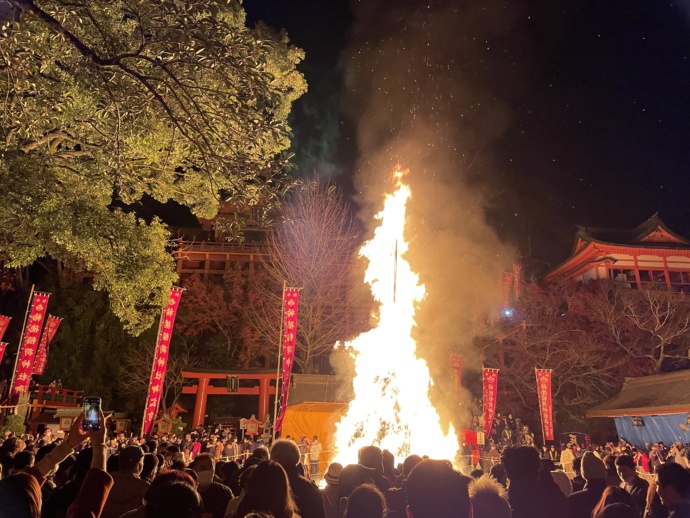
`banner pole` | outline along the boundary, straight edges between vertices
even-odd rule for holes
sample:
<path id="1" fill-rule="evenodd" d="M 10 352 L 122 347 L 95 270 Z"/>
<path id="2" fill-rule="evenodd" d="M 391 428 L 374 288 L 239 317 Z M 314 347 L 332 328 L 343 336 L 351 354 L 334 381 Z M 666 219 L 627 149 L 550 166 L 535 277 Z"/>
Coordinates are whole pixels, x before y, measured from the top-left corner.
<path id="1" fill-rule="evenodd" d="M 271 444 L 275 443 L 276 433 L 276 429 L 278 413 L 279 385 L 280 379 L 281 363 L 284 335 L 283 328 L 285 316 L 285 294 L 287 286 L 286 280 L 284 280 L 282 294 L 281 309 L 280 330 L 276 372 L 275 394 L 274 399 L 274 415 L 272 431 L 272 439 Z"/>
<path id="2" fill-rule="evenodd" d="M 18 362 L 21 352 L 26 325 L 31 304 L 33 296 L 35 286 L 36 285 L 32 284 L 31 289 L 24 320 L 21 333 L 18 347 L 16 355 L 15 360 L 10 388 L 8 395 L 8 398 L 12 398 L 13 389 L 15 382 L 16 373 Z"/>

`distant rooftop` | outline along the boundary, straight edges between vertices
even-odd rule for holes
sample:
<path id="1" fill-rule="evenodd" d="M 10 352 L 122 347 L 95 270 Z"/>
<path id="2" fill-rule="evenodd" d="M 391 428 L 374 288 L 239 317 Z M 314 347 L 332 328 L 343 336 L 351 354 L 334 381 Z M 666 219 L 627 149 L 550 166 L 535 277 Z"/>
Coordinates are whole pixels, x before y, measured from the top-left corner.
<path id="1" fill-rule="evenodd" d="M 582 241 L 587 242 L 598 242 L 622 245 L 633 245 L 643 247 L 659 247 L 683 245 L 690 245 L 690 241 L 670 230 L 657 213 L 633 229 L 611 229 L 592 227 L 579 227 L 576 236 L 576 242 Z"/>
<path id="2" fill-rule="evenodd" d="M 544 279 L 548 281 L 565 277 L 572 278 L 583 275 L 585 271 L 591 271 L 596 268 L 595 263 L 616 261 L 612 258 L 615 254 L 640 255 L 666 253 L 673 251 L 675 255 L 689 256 L 690 250 L 690 241 L 669 229 L 657 213 L 633 229 L 612 229 L 592 227 L 577 227 L 574 244 L 570 254 L 565 260 L 544 275 Z M 669 286 L 677 284 L 676 280 L 670 278 L 665 281 Z M 636 277 L 635 282 L 647 282 L 643 279 Z M 680 283 L 690 288 L 690 281 Z M 596 278 L 600 278 L 597 269 Z"/>
<path id="3" fill-rule="evenodd" d="M 636 378 L 627 378 L 620 393 L 611 399 L 587 411 L 587 417 L 612 417 L 658 415 L 672 414 L 690 412 L 690 369 L 676 372 Z"/>

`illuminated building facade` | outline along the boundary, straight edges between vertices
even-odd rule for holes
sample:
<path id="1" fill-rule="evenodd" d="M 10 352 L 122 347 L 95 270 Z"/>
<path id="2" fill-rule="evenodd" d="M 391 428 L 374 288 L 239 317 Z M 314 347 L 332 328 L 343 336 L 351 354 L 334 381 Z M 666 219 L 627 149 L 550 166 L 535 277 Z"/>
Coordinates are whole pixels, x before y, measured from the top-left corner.
<path id="1" fill-rule="evenodd" d="M 544 280 L 551 281 L 566 278 L 578 281 L 585 281 L 603 279 L 609 280 L 623 287 L 633 289 L 654 285 L 666 285 L 669 290 L 681 293 L 690 293 L 690 242 L 669 229 L 656 213 L 650 218 L 633 229 L 617 230 L 579 227 L 573 249 L 568 259 L 545 275 Z"/>

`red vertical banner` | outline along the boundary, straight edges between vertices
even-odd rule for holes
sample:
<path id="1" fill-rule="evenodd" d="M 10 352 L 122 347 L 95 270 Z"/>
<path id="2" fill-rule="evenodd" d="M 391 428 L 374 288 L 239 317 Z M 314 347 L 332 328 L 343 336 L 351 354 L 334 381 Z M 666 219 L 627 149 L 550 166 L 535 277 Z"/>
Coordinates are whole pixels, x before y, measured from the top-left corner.
<path id="1" fill-rule="evenodd" d="M 496 410 L 497 390 L 498 375 L 499 369 L 485 369 L 482 370 L 483 378 L 483 404 L 485 441 L 488 445 L 492 425 Z"/>
<path id="2" fill-rule="evenodd" d="M 4 342 L 0 342 L 0 365 L 1 363 L 8 343 Z"/>
<path id="3" fill-rule="evenodd" d="M 458 394 L 462 391 L 462 375 L 463 355 L 453 354 L 451 357 L 452 375 L 452 379 L 456 388 Z"/>
<path id="4" fill-rule="evenodd" d="M 142 427 L 142 434 L 150 434 L 156 417 L 157 416 L 164 385 L 170 344 L 176 315 L 182 292 L 181 288 L 173 287 L 170 291 L 168 302 L 164 307 L 162 311 L 149 386 Z"/>
<path id="5" fill-rule="evenodd" d="M 287 408 L 290 388 L 290 378 L 294 360 L 296 344 L 298 314 L 299 298 L 299 290 L 292 288 L 286 288 L 284 296 L 285 303 L 284 308 L 283 323 L 282 368 L 282 386 L 280 396 L 279 411 L 276 420 L 275 431 L 281 431 L 283 419 Z"/>
<path id="6" fill-rule="evenodd" d="M 11 319 L 11 317 L 2 315 L 0 315 L 0 341 L 3 338 Z"/>
<path id="7" fill-rule="evenodd" d="M 62 319 L 48 314 L 45 327 L 42 334 L 33 369 L 33 374 L 40 375 L 44 374 L 47 363 L 49 346 L 57 331 Z"/>
<path id="8" fill-rule="evenodd" d="M 552 410 L 552 371 L 544 369 L 535 369 L 541 419 L 542 423 L 542 429 L 544 436 L 544 440 L 554 441 L 554 428 Z"/>
<path id="9" fill-rule="evenodd" d="M 30 305 L 30 309 L 20 348 L 14 376 L 12 395 L 16 395 L 28 391 L 35 357 L 47 309 L 50 294 L 35 292 Z"/>

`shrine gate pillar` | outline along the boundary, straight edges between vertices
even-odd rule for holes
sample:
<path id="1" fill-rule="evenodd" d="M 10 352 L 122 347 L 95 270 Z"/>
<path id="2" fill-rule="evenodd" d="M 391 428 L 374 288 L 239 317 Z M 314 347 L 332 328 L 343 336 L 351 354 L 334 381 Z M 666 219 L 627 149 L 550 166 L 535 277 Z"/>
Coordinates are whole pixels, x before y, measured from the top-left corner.
<path id="1" fill-rule="evenodd" d="M 204 420 L 207 400 L 207 392 L 209 384 L 209 377 L 202 376 L 198 378 L 198 384 L 196 394 L 195 405 L 194 409 L 192 427 L 194 428 L 204 424 Z"/>
<path id="2" fill-rule="evenodd" d="M 259 420 L 263 422 L 263 420 L 266 416 L 270 414 L 269 409 L 269 388 L 270 380 L 267 378 L 259 378 L 259 401 L 258 416 Z"/>

